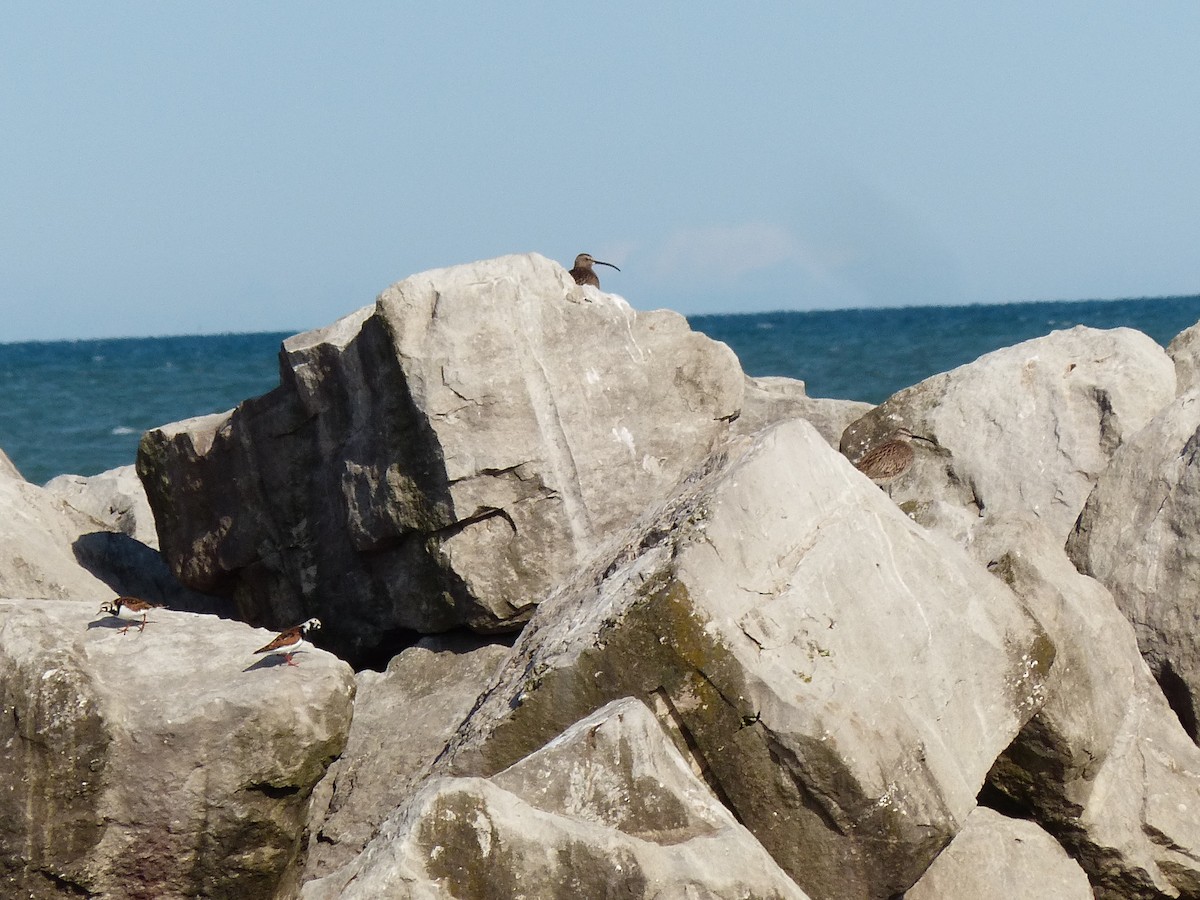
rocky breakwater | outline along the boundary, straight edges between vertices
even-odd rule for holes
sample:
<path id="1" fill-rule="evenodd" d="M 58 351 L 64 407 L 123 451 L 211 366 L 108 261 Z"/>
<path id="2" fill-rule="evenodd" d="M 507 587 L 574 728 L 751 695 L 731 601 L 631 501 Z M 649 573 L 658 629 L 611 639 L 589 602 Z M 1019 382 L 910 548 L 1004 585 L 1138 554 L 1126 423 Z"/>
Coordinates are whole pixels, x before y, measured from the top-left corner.
<path id="1" fill-rule="evenodd" d="M 166 612 L 143 633 L 119 634 L 70 601 L 0 601 L 0 659 L 11 774 L 3 848 L 8 882 L 34 895 L 325 898 L 687 897 L 864 900 L 993 897 L 1200 898 L 1200 753 L 1153 677 L 1159 675 L 1185 719 L 1192 676 L 1183 591 L 1170 596 L 1157 567 L 1121 568 L 1122 552 L 1150 555 L 1187 529 L 1195 396 L 1176 397 L 1175 361 L 1137 332 L 1073 329 L 1000 351 L 904 390 L 879 407 L 808 399 L 797 381 L 745 378 L 732 354 L 670 313 L 637 313 L 540 257 L 523 255 L 412 276 L 335 325 L 284 342 L 280 388 L 227 414 L 160 427 L 145 437 L 138 460 L 170 568 L 194 588 L 225 594 L 251 622 L 283 626 L 317 615 L 327 626 L 317 642 L 356 662 L 391 657 L 385 672 L 359 672 L 313 650 L 295 668 L 245 664 L 264 637 L 237 623 Z M 850 463 L 903 428 L 918 435 L 911 467 L 876 485 Z M 1142 471 L 1156 473 L 1129 535 L 1118 526 Z M 1183 541 L 1163 557 L 1186 580 L 1190 561 Z M 152 790 L 117 778 L 130 757 Z M 511 647 L 486 636 L 520 631 Z M 164 840 L 171 864 L 152 868 Z"/>
<path id="2" fill-rule="evenodd" d="M 185 589 L 175 581 L 155 550 L 135 538 L 153 527 L 132 469 L 40 488 L 26 482 L 0 453 L 0 777 L 0 897 L 44 900 L 86 896 L 130 900 L 196 897 L 269 898 L 298 875 L 310 792 L 347 741 L 354 684 L 351 668 L 325 652 L 309 653 L 300 670 L 257 662 L 252 652 L 271 636 L 239 623 L 195 612 L 221 609 L 220 601 Z M 98 613 L 101 603 L 135 592 L 170 607 L 152 611 L 144 630 Z"/>
<path id="3" fill-rule="evenodd" d="M 847 428 L 841 442 L 854 459 L 905 424 L 926 438 L 910 470 L 878 489 L 803 421 L 801 408 L 744 410 L 712 454 L 546 597 L 460 727 L 442 730 L 446 749 L 408 781 L 413 787 L 358 857 L 304 885 L 303 897 L 366 896 L 386 888 L 405 896 L 498 897 L 512 872 L 537 873 L 545 896 L 599 895 L 614 882 L 635 897 L 665 888 L 723 897 L 788 895 L 781 887 L 709 880 L 729 873 L 729 851 L 714 851 L 715 873 L 678 841 L 674 860 L 691 859 L 692 882 L 672 882 L 663 865 L 618 849 L 625 836 L 641 835 L 660 845 L 671 830 L 636 804 L 640 791 L 614 778 L 598 793 L 580 793 L 587 739 L 619 697 L 641 699 L 710 792 L 707 802 L 728 808 L 805 895 L 820 898 L 1043 896 L 1119 898 L 1200 897 L 1200 757 L 1138 652 L 1133 629 L 1104 585 L 1074 569 L 1062 548 L 1077 516 L 1109 465 L 1172 400 L 1176 374 L 1162 349 L 1136 332 L 1074 329 L 998 352 L 900 393 Z M 608 846 L 632 881 L 622 881 L 582 846 Z M 543 772 L 536 784 L 514 775 L 531 767 Z M 575 747 L 565 758 L 542 750 Z M 336 786 L 351 801 L 355 786 Z"/>
<path id="4" fill-rule="evenodd" d="M 394 644 L 400 631 L 437 632 L 464 625 L 479 631 L 512 630 L 527 620 L 535 605 L 648 504 L 664 498 L 680 478 L 705 459 L 741 410 L 745 379 L 730 349 L 690 330 L 682 317 L 672 312 L 636 313 L 621 300 L 575 284 L 558 265 L 530 254 L 415 275 L 386 290 L 375 303 L 323 329 L 290 338 L 282 347 L 280 388 L 231 412 L 154 429 L 143 438 L 137 464 L 156 516 L 162 551 L 181 581 L 196 588 L 234 596 L 243 619 L 278 626 L 315 614 L 327 622 L 326 645 L 359 662 Z"/>
<path id="5" fill-rule="evenodd" d="M 218 617 L 159 609 L 142 631 L 96 613 L 96 606 L 81 601 L 21 599 L 0 601 L 0 786 L 0 896 L 44 898 L 88 896 L 145 900 L 192 897 L 270 897 L 296 868 L 310 793 L 330 761 L 341 753 L 348 732 L 354 684 L 350 668 L 324 652 L 307 653 L 299 668 L 256 662 L 252 652 L 271 635 Z"/>
<path id="6" fill-rule="evenodd" d="M 1200 752 L 1196 748 L 1187 659 L 1197 644 L 1185 597 L 1196 576 L 1187 566 L 1187 523 L 1197 518 L 1189 442 L 1197 426 L 1193 391 L 1175 398 L 1177 382 L 1195 370 L 1186 333 L 1173 348 L 1174 361 L 1146 336 L 1132 330 L 1073 328 L 1007 348 L 901 391 L 847 429 L 842 445 L 853 458 L 903 426 L 918 435 L 911 468 L 882 486 L 916 521 L 959 542 L 979 563 L 1010 586 L 1040 622 L 1057 649 L 1043 705 L 994 764 L 981 797 L 1004 811 L 1040 824 L 1086 872 L 1099 898 L 1200 897 Z M 1006 830 L 989 823 L 995 857 L 963 866 L 957 837 L 933 877 L 914 897 L 965 874 L 975 879 L 973 890 L 959 884 L 951 896 L 992 896 L 983 867 L 1002 863 Z"/>

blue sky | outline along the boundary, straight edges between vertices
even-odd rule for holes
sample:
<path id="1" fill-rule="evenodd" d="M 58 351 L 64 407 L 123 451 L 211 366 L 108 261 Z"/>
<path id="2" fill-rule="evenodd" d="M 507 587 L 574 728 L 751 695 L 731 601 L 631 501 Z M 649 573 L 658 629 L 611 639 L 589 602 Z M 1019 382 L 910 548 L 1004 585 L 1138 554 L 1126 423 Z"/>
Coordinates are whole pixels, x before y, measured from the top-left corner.
<path id="1" fill-rule="evenodd" d="M 25 3 L 0 6 L 0 340 L 310 329 L 370 302 L 387 285 L 416 271 L 514 252 L 537 251 L 566 263 L 583 250 L 622 266 L 602 280 L 638 308 L 669 307 L 686 313 L 1196 294 L 1200 284 L 1200 3 L 603 3 L 114 3 Z"/>

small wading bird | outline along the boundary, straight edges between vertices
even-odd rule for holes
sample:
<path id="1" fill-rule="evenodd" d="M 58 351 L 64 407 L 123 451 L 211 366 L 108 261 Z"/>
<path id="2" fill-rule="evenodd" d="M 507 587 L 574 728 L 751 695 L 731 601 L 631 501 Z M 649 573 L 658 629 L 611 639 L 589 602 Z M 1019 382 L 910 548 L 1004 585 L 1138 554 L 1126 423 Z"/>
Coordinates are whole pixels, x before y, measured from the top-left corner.
<path id="1" fill-rule="evenodd" d="M 137 621 L 139 633 L 143 631 L 150 611 L 162 608 L 160 604 L 153 604 L 138 598 L 122 596 L 114 600 L 105 602 L 100 609 L 99 612 L 115 617 L 128 623 L 121 631 L 123 635 Z"/>
<path id="2" fill-rule="evenodd" d="M 594 259 L 590 254 L 582 253 L 576 257 L 574 266 L 569 273 L 578 285 L 591 285 L 598 288 L 600 284 L 599 279 L 593 269 L 593 265 L 605 265 L 620 271 L 619 267 L 612 264 Z"/>
<path id="3" fill-rule="evenodd" d="M 907 428 L 901 427 L 896 430 L 885 443 L 878 445 L 856 462 L 855 467 L 877 483 L 890 481 L 900 476 L 911 467 L 915 454 L 911 444 L 912 440 L 920 440 L 935 444 L 932 440 L 915 434 Z"/>
<path id="4" fill-rule="evenodd" d="M 277 635 L 270 643 L 255 651 L 255 654 L 263 654 L 282 655 L 289 666 L 299 666 L 292 659 L 293 654 L 302 649 L 313 646 L 307 639 L 310 632 L 321 629 L 321 622 L 316 618 L 311 618 L 303 623 L 288 629 Z"/>

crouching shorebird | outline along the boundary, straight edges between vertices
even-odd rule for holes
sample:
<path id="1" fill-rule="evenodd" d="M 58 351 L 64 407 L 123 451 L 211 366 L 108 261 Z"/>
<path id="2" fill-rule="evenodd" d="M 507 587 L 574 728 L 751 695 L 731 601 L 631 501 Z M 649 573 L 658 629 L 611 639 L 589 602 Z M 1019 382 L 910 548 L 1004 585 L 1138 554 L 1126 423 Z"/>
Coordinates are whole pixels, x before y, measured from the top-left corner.
<path id="1" fill-rule="evenodd" d="M 878 445 L 854 463 L 855 467 L 877 483 L 890 481 L 905 473 L 911 466 L 914 460 L 915 453 L 911 444 L 914 439 L 936 444 L 933 440 L 915 434 L 907 428 L 901 427 L 896 430 L 885 443 Z"/>
<path id="2" fill-rule="evenodd" d="M 136 621 L 140 634 L 148 621 L 148 615 L 150 611 L 163 608 L 161 604 L 154 604 L 138 598 L 125 596 L 120 596 L 114 600 L 105 602 L 101 607 L 99 612 L 115 617 L 128 623 L 120 630 L 123 636 Z"/>
<path id="3" fill-rule="evenodd" d="M 620 271 L 619 267 L 612 264 L 594 259 L 590 254 L 582 253 L 575 258 L 574 266 L 569 273 L 578 285 L 591 285 L 598 288 L 600 284 L 599 279 L 593 269 L 593 265 L 605 265 Z"/>
<path id="4" fill-rule="evenodd" d="M 281 632 L 270 643 L 255 651 L 255 654 L 265 654 L 280 655 L 284 657 L 287 665 L 299 667 L 292 658 L 297 651 L 313 646 L 307 639 L 310 633 L 321 628 L 321 624 L 318 618 L 311 618 L 305 622 Z"/>

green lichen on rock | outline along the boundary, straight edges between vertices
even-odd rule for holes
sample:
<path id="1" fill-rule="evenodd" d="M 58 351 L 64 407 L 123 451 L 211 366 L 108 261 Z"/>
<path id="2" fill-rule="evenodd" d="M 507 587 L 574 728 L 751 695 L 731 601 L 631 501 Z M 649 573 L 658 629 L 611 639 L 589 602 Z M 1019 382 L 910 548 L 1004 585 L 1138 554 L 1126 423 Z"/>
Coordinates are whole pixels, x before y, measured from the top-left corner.
<path id="1" fill-rule="evenodd" d="M 48 649 L 28 657 L 12 678 L 0 679 L 0 745 L 9 748 L 0 764 L 0 783 L 8 787 L 0 793 L 0 893 L 4 896 L 59 897 L 66 885 L 83 893 L 93 886 L 93 874 L 87 868 L 87 856 L 103 835 L 104 824 L 97 807 L 109 772 L 109 738 L 91 688 L 90 678 L 66 650 Z"/>

